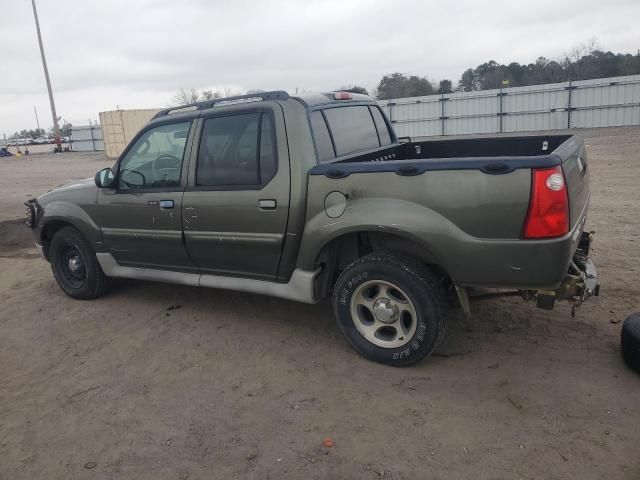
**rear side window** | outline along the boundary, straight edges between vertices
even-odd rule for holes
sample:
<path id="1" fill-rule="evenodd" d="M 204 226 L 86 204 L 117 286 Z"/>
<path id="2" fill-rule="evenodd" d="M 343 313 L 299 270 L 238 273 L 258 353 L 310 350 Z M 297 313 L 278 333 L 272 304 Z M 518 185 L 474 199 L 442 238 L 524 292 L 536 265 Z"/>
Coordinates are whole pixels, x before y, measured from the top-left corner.
<path id="1" fill-rule="evenodd" d="M 315 111 L 310 114 L 312 128 L 315 140 L 319 162 L 323 162 L 335 158 L 335 154 L 332 142 L 325 120 L 321 111 Z"/>
<path id="2" fill-rule="evenodd" d="M 331 108 L 324 110 L 335 144 L 336 155 L 340 156 L 380 146 L 376 129 L 372 116 L 369 110 L 368 106 L 352 106 L 348 107 L 343 107 Z"/>
<path id="3" fill-rule="evenodd" d="M 384 146 L 388 145 L 392 143 L 391 138 L 388 127 L 379 108 L 377 107 L 370 107 L 371 113 L 373 117 L 378 134 L 380 142 L 380 146 Z"/>
<path id="4" fill-rule="evenodd" d="M 196 174 L 196 186 L 251 186 L 264 185 L 275 175 L 277 168 L 277 160 L 274 130 L 272 121 L 269 115 L 258 113 L 251 113 L 207 119 L 204 124 L 198 155 Z"/>

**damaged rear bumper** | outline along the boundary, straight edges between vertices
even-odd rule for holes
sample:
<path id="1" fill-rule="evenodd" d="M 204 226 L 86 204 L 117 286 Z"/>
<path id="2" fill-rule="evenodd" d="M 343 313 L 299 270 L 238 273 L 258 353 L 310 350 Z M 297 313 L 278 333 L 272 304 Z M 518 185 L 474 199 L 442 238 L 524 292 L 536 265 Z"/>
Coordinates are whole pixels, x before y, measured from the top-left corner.
<path id="1" fill-rule="evenodd" d="M 578 246 L 570 264 L 569 269 L 558 288 L 550 291 L 542 290 L 536 292 L 536 301 L 538 307 L 550 310 L 554 308 L 555 302 L 559 300 L 566 300 L 572 302 L 574 309 L 593 296 L 598 296 L 600 287 L 597 276 L 597 270 L 595 265 L 589 257 L 591 246 L 593 240 L 594 232 L 583 232 L 580 239 Z"/>

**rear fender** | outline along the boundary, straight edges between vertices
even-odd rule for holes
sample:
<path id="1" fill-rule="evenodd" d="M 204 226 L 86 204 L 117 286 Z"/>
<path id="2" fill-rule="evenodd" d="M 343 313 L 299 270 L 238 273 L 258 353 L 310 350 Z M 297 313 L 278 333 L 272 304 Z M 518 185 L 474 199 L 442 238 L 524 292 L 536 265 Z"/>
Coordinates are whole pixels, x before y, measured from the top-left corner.
<path id="1" fill-rule="evenodd" d="M 464 234 L 448 220 L 433 210 L 408 201 L 388 198 L 368 198 L 350 201 L 343 214 L 336 218 L 330 218 L 323 210 L 307 221 L 304 231 L 298 259 L 298 267 L 312 270 L 322 249 L 332 241 L 347 234 L 362 232 L 378 232 L 404 238 L 420 246 L 419 258 L 427 263 L 434 263 L 446 269 L 445 258 L 439 244 L 446 243 L 446 239 L 455 234 Z"/>

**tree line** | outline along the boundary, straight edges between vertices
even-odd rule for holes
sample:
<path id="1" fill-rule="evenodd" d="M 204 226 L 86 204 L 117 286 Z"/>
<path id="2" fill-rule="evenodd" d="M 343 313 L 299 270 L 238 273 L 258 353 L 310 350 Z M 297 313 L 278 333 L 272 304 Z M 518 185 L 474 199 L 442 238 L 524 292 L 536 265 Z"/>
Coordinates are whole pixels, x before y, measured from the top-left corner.
<path id="1" fill-rule="evenodd" d="M 593 39 L 583 44 L 575 47 L 560 60 L 550 60 L 541 56 L 534 63 L 522 64 L 515 62 L 501 64 L 491 60 L 464 71 L 455 86 L 452 80 L 444 79 L 434 83 L 425 76 L 408 75 L 398 72 L 384 75 L 371 94 L 379 100 L 451 93 L 455 91 L 466 92 L 499 88 L 523 86 L 629 75 L 640 74 L 640 49 L 635 55 L 605 51 Z M 243 93 L 229 88 L 218 90 L 203 90 L 199 92 L 192 88 L 188 90 L 182 89 L 173 97 L 173 105 L 182 105 L 200 101 L 237 95 Z M 335 90 L 369 94 L 365 87 L 350 84 L 341 86 Z M 262 92 L 264 90 L 248 90 L 247 94 Z"/>
<path id="2" fill-rule="evenodd" d="M 540 57 L 534 62 L 526 65 L 515 62 L 500 64 L 492 60 L 465 70 L 458 81 L 454 91 L 466 92 L 499 88 L 503 86 L 513 87 L 610 77 L 640 74 L 640 49 L 635 55 L 605 51 L 598 47 L 596 41 L 591 42 L 575 48 L 558 61 Z M 425 77 L 409 76 L 399 73 L 394 73 L 384 76 L 378 85 L 375 94 L 378 99 L 386 99 L 451 93 L 454 89 L 451 79 L 442 80 L 435 85 Z"/>
<path id="3" fill-rule="evenodd" d="M 52 126 L 47 131 L 41 128 L 31 129 L 24 129 L 15 132 L 8 137 L 10 140 L 19 138 L 34 139 L 42 137 L 50 136 L 54 136 L 54 130 Z M 71 123 L 65 122 L 60 127 L 60 136 L 71 136 L 72 125 Z"/>

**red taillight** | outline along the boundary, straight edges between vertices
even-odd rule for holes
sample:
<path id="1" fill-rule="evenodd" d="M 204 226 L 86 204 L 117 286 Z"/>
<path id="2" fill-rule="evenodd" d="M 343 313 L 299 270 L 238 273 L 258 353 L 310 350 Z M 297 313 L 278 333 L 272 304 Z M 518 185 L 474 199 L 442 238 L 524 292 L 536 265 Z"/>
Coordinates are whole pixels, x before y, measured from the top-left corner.
<path id="1" fill-rule="evenodd" d="M 569 208 L 567 188 L 561 166 L 539 169 L 533 169 L 530 203 L 523 230 L 523 237 L 531 239 L 557 237 L 567 234 L 569 230 Z"/>
<path id="2" fill-rule="evenodd" d="M 334 92 L 334 99 L 337 100 L 348 100 L 353 99 L 353 97 L 352 93 L 348 92 Z"/>

